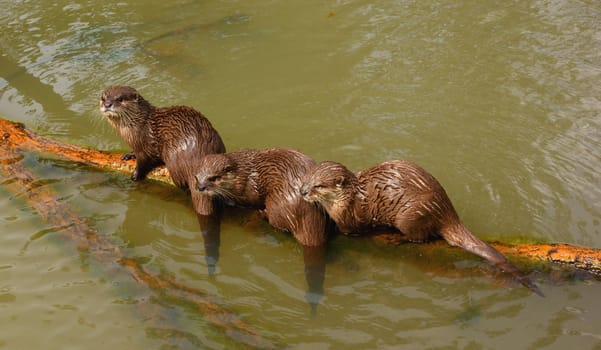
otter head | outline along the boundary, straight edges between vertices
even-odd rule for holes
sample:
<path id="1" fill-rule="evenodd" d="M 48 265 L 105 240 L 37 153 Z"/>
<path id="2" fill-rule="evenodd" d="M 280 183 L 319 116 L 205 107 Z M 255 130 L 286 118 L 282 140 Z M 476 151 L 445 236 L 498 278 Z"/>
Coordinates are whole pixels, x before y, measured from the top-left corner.
<path id="1" fill-rule="evenodd" d="M 101 95 L 99 105 L 101 113 L 108 118 L 111 123 L 117 123 L 127 121 L 133 122 L 135 120 L 145 116 L 150 107 L 150 106 L 134 88 L 127 86 L 114 86 L 105 90 Z"/>
<path id="2" fill-rule="evenodd" d="M 319 203 L 327 209 L 332 207 L 336 203 L 350 198 L 349 187 L 354 176 L 343 164 L 327 161 L 318 164 L 304 177 L 301 189 L 301 194 L 306 201 Z"/>
<path id="3" fill-rule="evenodd" d="M 202 193 L 208 195 L 221 197 L 226 200 L 236 197 L 234 193 L 236 181 L 236 165 L 226 154 L 210 154 L 203 157 L 198 164 L 199 171 L 196 175 L 196 189 Z"/>

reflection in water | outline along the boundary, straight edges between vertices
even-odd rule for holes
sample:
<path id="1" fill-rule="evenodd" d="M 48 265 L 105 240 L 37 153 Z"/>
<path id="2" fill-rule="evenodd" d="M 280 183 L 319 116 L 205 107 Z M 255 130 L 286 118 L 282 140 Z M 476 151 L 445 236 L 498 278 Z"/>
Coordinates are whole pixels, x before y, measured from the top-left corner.
<path id="1" fill-rule="evenodd" d="M 312 316 L 316 315 L 317 307 L 323 298 L 324 294 L 324 286 L 327 244 L 316 246 L 307 246 L 301 245 L 304 265 L 304 273 L 307 286 L 307 290 L 305 294 L 305 299 L 310 306 Z M 220 256 L 221 234 L 220 224 L 223 212 L 223 208 L 220 206 L 215 215 L 197 215 L 201 235 L 203 240 L 207 270 L 209 275 L 215 274 Z"/>
<path id="2" fill-rule="evenodd" d="M 220 231 L 220 224 L 222 213 L 221 207 L 215 211 L 214 215 L 202 215 L 197 213 L 197 217 L 199 225 L 200 232 L 202 236 L 205 252 L 205 261 L 207 265 L 208 274 L 213 275 L 216 270 L 216 266 L 220 256 L 220 246 L 221 242 Z"/>
<path id="3" fill-rule="evenodd" d="M 324 294 L 325 266 L 326 260 L 326 245 L 312 246 L 302 246 L 302 250 L 304 263 L 304 271 L 307 284 L 307 291 L 304 297 L 311 307 L 311 312 L 313 316 L 316 314 L 316 309 L 318 305 L 323 298 Z"/>

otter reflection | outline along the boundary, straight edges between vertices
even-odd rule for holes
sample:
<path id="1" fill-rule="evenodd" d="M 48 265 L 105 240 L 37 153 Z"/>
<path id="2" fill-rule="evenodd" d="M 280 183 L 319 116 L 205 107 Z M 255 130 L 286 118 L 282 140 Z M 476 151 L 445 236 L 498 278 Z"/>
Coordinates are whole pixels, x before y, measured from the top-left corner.
<path id="1" fill-rule="evenodd" d="M 197 220 L 199 224 L 199 230 L 202 236 L 205 253 L 205 260 L 207 267 L 207 271 L 209 275 L 215 274 L 220 255 L 221 234 L 220 230 L 221 218 L 221 211 L 219 207 L 216 213 L 209 215 L 205 215 L 197 214 Z"/>
<path id="2" fill-rule="evenodd" d="M 327 244 L 309 246 L 305 245 L 301 245 L 304 265 L 304 272 L 307 288 L 305 295 L 305 299 L 310 307 L 311 315 L 316 316 L 317 308 L 324 296 L 324 287 L 326 264 Z M 207 216 L 197 215 L 201 234 L 202 234 L 205 253 L 205 260 L 207 267 L 207 271 L 209 275 L 215 275 L 220 256 L 221 232 L 220 227 L 221 219 L 221 215 L 213 215 Z"/>
<path id="3" fill-rule="evenodd" d="M 310 306 L 312 316 L 316 316 L 317 307 L 323 298 L 324 296 L 324 287 L 326 263 L 326 252 L 327 254 L 326 244 L 315 246 L 301 246 L 302 248 L 304 265 L 304 272 L 307 285 L 307 291 L 305 294 L 305 299 Z"/>

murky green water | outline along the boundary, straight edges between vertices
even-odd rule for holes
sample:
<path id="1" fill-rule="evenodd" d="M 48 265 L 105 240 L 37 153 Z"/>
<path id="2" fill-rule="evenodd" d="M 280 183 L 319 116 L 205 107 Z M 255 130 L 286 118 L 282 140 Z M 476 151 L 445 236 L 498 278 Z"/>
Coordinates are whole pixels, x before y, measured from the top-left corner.
<path id="1" fill-rule="evenodd" d="M 601 4 L 596 1 L 394 1 L 187 1 L 51 3 L 0 1 L 0 115 L 50 137 L 105 150 L 122 151 L 127 147 L 96 111 L 100 91 L 111 84 L 132 84 L 156 105 L 189 104 L 207 114 L 230 149 L 284 146 L 299 148 L 318 160 L 339 160 L 355 170 L 392 158 L 412 159 L 434 173 L 445 186 L 464 221 L 474 232 L 490 239 L 529 238 L 601 247 L 601 27 Z M 578 281 L 559 285 L 538 281 L 547 297 L 542 299 L 515 285 L 505 286 L 486 276 L 467 277 L 434 272 L 413 261 L 344 238 L 333 242 L 328 258 L 324 296 L 313 318 L 306 302 L 302 252 L 293 240 L 246 215 L 231 212 L 222 223 L 221 255 L 215 276 L 208 275 L 203 242 L 192 210 L 182 192 L 154 183 L 132 184 L 127 175 L 106 173 L 29 154 L 21 161 L 93 228 L 110 238 L 128 257 L 145 259 L 147 268 L 162 272 L 187 285 L 210 292 L 215 301 L 238 314 L 265 337 L 295 349 L 389 349 L 458 348 L 601 349 L 600 282 Z M 198 310 L 162 300 L 119 273 L 99 262 L 60 237 L 61 228 L 49 227 L 21 195 L 5 190 L 11 179 L 0 178 L 0 349 L 205 348 L 235 347 L 230 338 L 212 327 Z M 457 268 L 480 263 L 479 259 L 468 257 L 455 263 Z M 149 308 L 166 320 L 158 325 L 149 321 Z"/>

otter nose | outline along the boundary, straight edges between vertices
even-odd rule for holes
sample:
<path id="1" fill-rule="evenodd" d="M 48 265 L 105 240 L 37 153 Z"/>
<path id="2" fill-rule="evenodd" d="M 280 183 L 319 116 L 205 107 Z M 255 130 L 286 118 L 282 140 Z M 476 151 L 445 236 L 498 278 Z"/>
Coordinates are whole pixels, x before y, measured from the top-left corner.
<path id="1" fill-rule="evenodd" d="M 109 109 L 107 108 L 111 108 L 113 104 L 111 103 L 113 102 L 109 102 L 107 101 L 103 103 L 104 108 Z"/>
<path id="2" fill-rule="evenodd" d="M 197 190 L 203 192 L 201 191 L 206 191 L 207 187 L 205 181 L 204 181 L 200 178 L 197 175 L 196 178 L 196 188 Z"/>
<path id="3" fill-rule="evenodd" d="M 302 195 L 303 197 L 307 195 L 308 193 L 308 186 L 302 186 L 300 190 L 301 197 Z"/>

